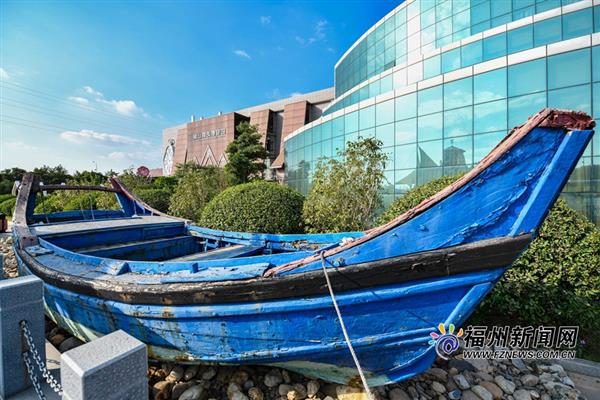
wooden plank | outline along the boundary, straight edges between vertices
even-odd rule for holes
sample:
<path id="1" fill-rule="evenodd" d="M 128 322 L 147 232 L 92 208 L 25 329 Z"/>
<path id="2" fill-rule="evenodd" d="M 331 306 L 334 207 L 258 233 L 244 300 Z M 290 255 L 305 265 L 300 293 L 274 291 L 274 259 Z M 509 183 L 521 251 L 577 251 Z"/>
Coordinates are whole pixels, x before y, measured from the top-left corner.
<path id="1" fill-rule="evenodd" d="M 265 247 L 261 246 L 255 246 L 233 245 L 234 246 L 223 247 L 212 250 L 196 253 L 172 259 L 167 260 L 171 262 L 194 261 L 203 261 L 219 259 L 241 257 L 253 255 L 258 253 Z"/>

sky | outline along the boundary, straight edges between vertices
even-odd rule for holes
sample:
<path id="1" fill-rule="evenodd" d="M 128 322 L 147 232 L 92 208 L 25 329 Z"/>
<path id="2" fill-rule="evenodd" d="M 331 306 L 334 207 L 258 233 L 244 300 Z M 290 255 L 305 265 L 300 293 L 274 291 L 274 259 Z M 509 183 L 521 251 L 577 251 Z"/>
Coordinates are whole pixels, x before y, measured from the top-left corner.
<path id="1" fill-rule="evenodd" d="M 210 116 L 290 96 L 333 86 L 333 68 L 338 59 L 368 29 L 402 1 L 24 1 L 1 0 L 0 5 L 0 170 L 15 167 L 30 169 L 44 164 L 52 166 L 62 164 L 71 172 L 78 170 L 118 171 L 143 164 L 152 168 L 161 166 L 163 128 L 187 122 L 191 115 Z"/>

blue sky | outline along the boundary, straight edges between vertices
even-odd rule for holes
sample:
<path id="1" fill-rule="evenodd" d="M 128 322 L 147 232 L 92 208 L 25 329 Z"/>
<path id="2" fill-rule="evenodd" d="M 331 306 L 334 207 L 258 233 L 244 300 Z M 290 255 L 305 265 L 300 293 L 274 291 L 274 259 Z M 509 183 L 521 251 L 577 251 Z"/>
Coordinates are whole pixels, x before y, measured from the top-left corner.
<path id="1" fill-rule="evenodd" d="M 219 2 L 203 1 L 95 1 L 4 1 L 0 3 L 0 169 L 14 167 L 31 168 L 43 164 L 62 164 L 71 171 L 87 169 L 118 170 L 142 164 L 152 167 L 160 166 L 162 128 L 186 122 L 192 114 L 209 116 L 285 97 L 333 86 L 333 66 L 346 49 L 372 25 L 401 1 L 223 1 Z"/>

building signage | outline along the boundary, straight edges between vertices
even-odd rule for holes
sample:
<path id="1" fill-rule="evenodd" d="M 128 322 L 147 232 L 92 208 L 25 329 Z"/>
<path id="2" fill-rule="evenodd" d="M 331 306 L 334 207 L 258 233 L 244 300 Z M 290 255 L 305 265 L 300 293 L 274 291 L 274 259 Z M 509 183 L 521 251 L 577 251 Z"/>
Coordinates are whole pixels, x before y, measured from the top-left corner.
<path id="1" fill-rule="evenodd" d="M 192 134 L 192 140 L 201 140 L 216 137 L 224 136 L 226 134 L 226 130 L 225 128 L 221 128 L 219 129 L 218 129 L 207 131 Z"/>

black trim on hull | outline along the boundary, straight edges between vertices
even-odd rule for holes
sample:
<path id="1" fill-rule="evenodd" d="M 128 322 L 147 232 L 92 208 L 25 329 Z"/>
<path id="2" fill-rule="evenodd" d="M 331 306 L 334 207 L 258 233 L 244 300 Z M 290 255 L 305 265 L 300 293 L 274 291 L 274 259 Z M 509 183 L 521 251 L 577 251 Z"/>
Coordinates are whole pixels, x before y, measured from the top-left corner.
<path id="1" fill-rule="evenodd" d="M 328 290 L 321 270 L 282 276 L 267 277 L 236 281 L 173 283 L 156 285 L 126 284 L 105 280 L 93 280 L 57 272 L 43 265 L 24 251 L 17 248 L 18 254 L 32 273 L 39 277 L 46 283 L 59 288 L 90 296 L 132 304 L 157 304 L 164 305 L 215 304 L 271 300 L 327 294 Z M 329 274 L 335 293 L 398 283 L 479 271 L 509 266 L 527 246 L 532 239 L 531 233 L 518 236 L 484 240 L 473 243 L 347 266 L 332 269 Z"/>

